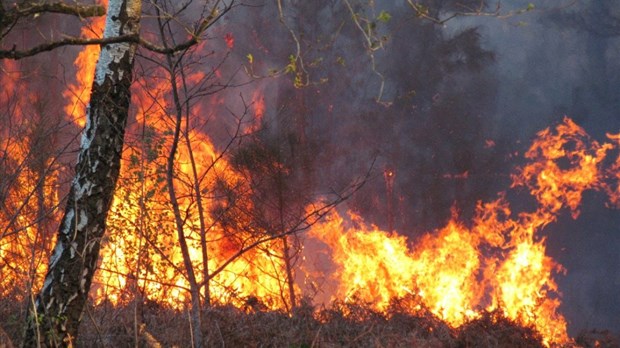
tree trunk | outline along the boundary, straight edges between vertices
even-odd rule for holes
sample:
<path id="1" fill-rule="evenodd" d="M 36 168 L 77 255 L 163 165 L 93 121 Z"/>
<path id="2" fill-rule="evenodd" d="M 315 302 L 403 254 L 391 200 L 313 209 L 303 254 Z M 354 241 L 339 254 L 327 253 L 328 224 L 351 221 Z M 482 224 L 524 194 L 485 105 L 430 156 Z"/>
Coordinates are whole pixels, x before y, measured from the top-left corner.
<path id="1" fill-rule="evenodd" d="M 290 309 L 291 314 L 297 305 L 295 290 L 294 286 L 295 282 L 293 272 L 292 257 L 290 247 L 288 241 L 289 236 L 286 235 L 282 237 L 283 245 L 284 258 L 286 271 L 288 292 L 289 293 Z"/>
<path id="2" fill-rule="evenodd" d="M 201 180 L 198 174 L 196 162 L 192 149 L 192 145 L 189 132 L 190 128 L 190 113 L 188 109 L 186 112 L 186 128 L 184 136 L 185 139 L 191 166 L 192 174 L 191 178 L 198 212 L 200 232 L 200 246 L 202 257 L 203 270 L 202 270 L 204 286 L 204 303 L 206 307 L 210 306 L 210 284 L 209 263 L 208 265 L 209 258 L 207 240 L 207 233 L 206 218 L 202 198 L 202 193 L 200 184 Z M 180 100 L 175 100 L 176 104 Z"/>
<path id="3" fill-rule="evenodd" d="M 187 273 L 187 277 L 190 287 L 191 306 L 190 309 L 190 317 L 192 336 L 192 347 L 197 348 L 201 348 L 203 344 L 200 290 L 192 262 L 187 241 L 184 230 L 184 221 L 175 189 L 174 182 L 174 175 L 175 171 L 174 167 L 175 159 L 180 141 L 183 113 L 178 91 L 176 71 L 174 69 L 174 63 L 171 55 L 167 55 L 167 61 L 170 68 L 170 80 L 175 108 L 175 127 L 170 151 L 168 155 L 166 171 L 166 177 L 167 187 L 174 216 L 178 239 L 183 259 L 184 267 Z"/>
<path id="4" fill-rule="evenodd" d="M 130 100 L 130 88 L 136 43 L 118 43 L 103 46 L 97 64 L 87 117 L 87 122 L 83 135 L 75 175 L 70 190 L 64 215 L 58 231 L 56 245 L 49 262 L 49 268 L 42 288 L 30 307 L 24 341 L 24 347 L 50 346 L 71 346 L 75 344 L 79 325 L 97 263 L 101 240 L 104 234 L 106 217 L 113 198 L 116 182 L 119 174 L 124 135 Z M 104 37 L 114 37 L 122 35 L 138 34 L 141 8 L 141 0 L 110 0 L 108 8 Z"/>

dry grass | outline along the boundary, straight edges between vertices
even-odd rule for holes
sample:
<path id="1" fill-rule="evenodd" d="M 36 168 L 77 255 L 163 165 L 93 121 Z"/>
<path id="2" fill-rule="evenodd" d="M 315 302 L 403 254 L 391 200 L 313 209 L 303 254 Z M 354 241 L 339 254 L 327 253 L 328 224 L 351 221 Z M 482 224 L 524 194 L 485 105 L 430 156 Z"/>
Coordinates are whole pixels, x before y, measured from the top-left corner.
<path id="1" fill-rule="evenodd" d="M 299 348 L 324 347 L 435 347 L 439 348 L 492 347 L 543 347 L 538 333 L 531 328 L 523 327 L 503 317 L 497 312 L 491 312 L 456 329 L 451 328 L 422 307 L 414 313 L 403 308 L 411 308 L 410 299 L 395 301 L 385 313 L 374 311 L 369 306 L 359 302 L 349 303 L 337 302 L 326 308 L 318 308 L 305 301 L 290 315 L 286 313 L 266 310 L 254 299 L 249 299 L 246 308 L 241 309 L 230 306 L 215 306 L 204 310 L 203 331 L 207 334 L 207 347 L 276 347 Z M 108 303 L 94 307 L 89 307 L 83 319 L 78 347 L 135 347 L 136 337 L 141 347 L 153 347 L 153 338 L 163 347 L 191 347 L 190 328 L 187 312 L 170 310 L 154 304 L 146 304 L 138 311 L 135 306 L 115 307 Z M 5 319 L 1 325 L 17 347 L 20 342 L 21 322 L 23 306 L 9 301 L 0 301 L 0 317 Z M 618 340 L 607 332 L 588 332 L 579 336 L 575 342 L 585 347 L 618 347 Z M 136 322 L 143 325 L 142 332 Z"/>

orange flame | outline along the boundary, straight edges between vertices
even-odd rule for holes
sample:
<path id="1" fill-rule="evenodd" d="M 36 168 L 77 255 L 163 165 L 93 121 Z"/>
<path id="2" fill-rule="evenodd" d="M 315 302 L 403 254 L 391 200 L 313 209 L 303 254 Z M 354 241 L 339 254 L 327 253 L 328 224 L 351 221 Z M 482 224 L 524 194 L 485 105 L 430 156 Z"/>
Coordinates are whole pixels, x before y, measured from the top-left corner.
<path id="1" fill-rule="evenodd" d="M 127 146 L 124 151 L 125 164 L 108 220 L 108 240 L 101 252 L 101 271 L 96 274 L 94 298 L 99 302 L 106 300 L 116 303 L 124 303 L 138 295 L 179 309 L 188 305 L 189 284 L 184 274 L 182 256 L 165 185 L 163 172 L 172 140 L 169 107 L 166 96 L 170 94 L 170 82 L 153 78 L 148 80 L 148 93 L 139 88 L 133 92 L 134 104 L 138 106 L 136 126 L 144 127 L 134 146 Z M 211 301 L 244 306 L 248 297 L 260 298 L 261 303 L 272 309 L 286 308 L 288 299 L 284 293 L 284 262 L 278 255 L 282 249 L 281 240 L 266 242 L 227 263 L 244 245 L 255 241 L 256 237 L 249 231 L 226 231 L 217 221 L 216 206 L 223 203 L 213 194 L 221 184 L 244 190 L 245 181 L 218 152 L 209 138 L 197 129 L 183 127 L 183 135 L 190 143 L 182 140 L 176 156 L 175 183 L 181 210 L 185 214 L 184 234 L 188 241 L 189 251 L 199 283 L 204 285 L 206 275 L 203 260 L 203 249 L 200 243 L 200 223 L 195 183 L 198 179 L 207 232 L 207 266 L 210 273 L 225 264 L 226 268 L 208 279 Z M 197 72 L 186 78 L 187 83 L 199 82 L 204 76 Z M 262 115 L 258 101 L 254 104 L 256 116 Z"/>
<path id="2" fill-rule="evenodd" d="M 37 108 L 37 96 L 29 91 L 26 79 L 22 77 L 20 64 L 14 61 L 2 61 L 0 68 L 0 82 L 5 90 L 0 95 L 0 104 L 6 107 L 0 115 L 0 193 L 2 200 L 0 207 L 0 296 L 13 296 L 20 300 L 25 299 L 29 294 L 22 289 L 39 289 L 48 266 L 44 261 L 48 256 L 52 239 L 47 221 L 58 218 L 51 207 L 58 205 L 59 198 L 56 190 L 58 186 L 57 169 L 52 166 L 51 152 L 42 148 L 48 146 L 49 137 L 48 130 L 41 125 L 42 111 Z"/>
<path id="3" fill-rule="evenodd" d="M 479 316 L 483 310 L 498 310 L 511 319 L 537 328 L 548 345 L 570 343 L 566 330 L 567 322 L 559 312 L 560 294 L 553 276 L 564 269 L 547 255 L 545 240 L 539 233 L 565 209 L 576 219 L 585 190 L 598 190 L 609 194 L 611 205 L 620 206 L 620 155 L 614 162 L 605 159 L 620 150 L 620 135 L 607 135 L 611 142 L 601 144 L 589 138 L 585 131 L 567 117 L 558 126 L 541 131 L 525 155 L 528 162 L 512 176 L 512 189 L 525 188 L 538 202 L 532 211 L 513 213 L 504 192 L 495 201 L 478 203 L 473 221 L 466 223 L 455 212 L 443 228 L 413 240 L 391 231 L 382 231 L 351 212 L 344 216 L 333 212 L 323 221 L 314 225 L 308 233 L 312 240 L 330 250 L 320 254 L 334 270 L 330 277 L 332 299 L 362 300 L 381 310 L 386 310 L 393 299 L 412 295 L 420 300 L 410 308 L 413 313 L 423 306 L 455 328 Z M 101 252 L 101 265 L 94 281 L 94 297 L 97 302 L 125 303 L 137 297 L 144 298 L 177 308 L 188 306 L 189 287 L 165 185 L 166 162 L 171 143 L 169 106 L 170 82 L 154 77 L 133 93 L 133 105 L 137 105 L 136 121 L 123 154 L 125 160 L 116 194 L 107 223 L 108 235 Z M 233 259 L 242 248 L 257 241 L 260 236 L 250 217 L 239 216 L 240 225 L 226 225 L 218 213 L 227 209 L 226 188 L 234 187 L 238 193 L 250 190 L 244 176 L 235 170 L 200 127 L 191 125 L 182 129 L 183 140 L 176 155 L 175 184 L 184 218 L 183 232 L 188 241 L 193 268 L 202 288 L 208 283 L 210 300 L 245 307 L 252 296 L 271 309 L 289 309 L 282 239 L 275 238 Z M 25 285 L 17 279 L 44 273 L 45 263 L 28 259 L 40 236 L 35 227 L 27 225 L 35 219 L 36 208 L 33 203 L 16 222 L 28 238 L 0 238 L 0 296 Z M 65 109 L 78 125 L 83 125 L 84 91 L 90 88 L 98 47 L 92 46 L 85 49 L 75 61 L 79 71 L 76 83 L 64 93 L 71 100 Z M 0 145 L 18 162 L 26 159 L 27 140 L 12 143 L 3 135 Z M 265 112 L 264 97 L 257 91 L 252 97 L 252 109 L 259 124 Z M 33 190 L 37 173 L 26 170 L 18 177 L 18 187 Z M 4 74 L 1 79 L 7 91 L 21 88 Z M 186 81 L 197 83 L 205 76 L 200 71 L 186 76 Z M 307 248 L 305 258 L 308 262 L 297 270 L 311 275 L 309 262 L 312 258 Z M 23 201 L 25 193 L 16 189 L 8 203 Z M 207 249 L 201 245 L 200 227 L 205 228 Z M 51 189 L 45 194 L 58 202 L 57 192 Z M 254 202 L 246 199 L 243 203 L 249 212 Z M 93 22 L 93 31 L 100 30 L 98 19 Z M 198 104 L 189 113 L 200 114 Z M 201 209 L 204 213 L 202 224 L 199 217 Z M 468 179 L 466 172 L 458 178 Z M 218 274 L 210 273 L 224 267 Z M 9 217 L 2 215 L 3 224 Z"/>
<path id="4" fill-rule="evenodd" d="M 545 344 L 566 344 L 570 342 L 566 331 L 567 323 L 558 310 L 560 304 L 558 288 L 552 274 L 565 271 L 546 254 L 545 239 L 537 235 L 545 226 L 554 221 L 562 208 L 568 207 L 576 219 L 583 192 L 588 189 L 603 190 L 609 193 L 612 202 L 617 202 L 617 192 L 602 180 L 607 177 L 618 177 L 618 161 L 607 172 L 601 169 L 603 161 L 610 150 L 618 149 L 618 145 L 600 144 L 589 139 L 586 132 L 566 117 L 554 130 L 548 129 L 540 132 L 525 157 L 530 161 L 513 176 L 513 187 L 526 186 L 538 202 L 537 210 L 513 215 L 503 193 L 495 202 L 479 204 L 471 227 L 466 227 L 455 214 L 445 227 L 414 242 L 412 248 L 403 236 L 381 231 L 374 226 L 368 226 L 352 213 L 348 223 L 335 212 L 324 222 L 313 227 L 311 236 L 329 246 L 332 261 L 336 269 L 331 278 L 336 284 L 335 298 L 348 298 L 353 295 L 381 310 L 388 306 L 390 299 L 408 294 L 416 294 L 424 306 L 455 328 L 478 316 L 481 310 L 500 310 L 509 318 L 526 325 L 532 325 L 543 335 Z M 617 141 L 620 137 L 609 135 L 610 139 Z"/>
<path id="5" fill-rule="evenodd" d="M 234 35 L 233 37 L 232 33 L 226 33 L 224 37 L 225 42 L 229 50 L 234 48 Z"/>
<path id="6" fill-rule="evenodd" d="M 80 127 L 84 127 L 86 122 L 86 108 L 90 99 L 90 92 L 94 78 L 95 67 L 97 62 L 100 50 L 100 45 L 86 45 L 79 53 L 74 62 L 76 69 L 76 79 L 75 83 L 69 84 L 62 95 L 67 99 L 67 103 L 64 109 L 66 114 L 74 123 Z M 89 25 L 81 27 L 81 35 L 86 38 L 98 38 L 102 37 L 105 25 L 105 16 L 89 19 Z M 107 8 L 108 0 L 98 0 L 97 2 Z"/>
<path id="7" fill-rule="evenodd" d="M 613 165 L 610 167 L 606 173 L 606 177 L 611 181 L 605 186 L 605 190 L 608 195 L 610 199 L 610 203 L 615 207 L 620 207 L 620 153 L 618 153 L 617 158 Z M 620 134 L 612 135 L 614 134 L 607 134 L 607 137 L 615 142 L 615 149 L 617 152 L 620 148 Z"/>
<path id="8" fill-rule="evenodd" d="M 524 156 L 532 161 L 517 174 L 513 176 L 514 186 L 527 186 L 543 208 L 551 213 L 555 213 L 564 206 L 568 206 L 574 218 L 578 217 L 579 213 L 578 207 L 580 203 L 583 192 L 589 189 L 600 189 L 603 184 L 602 175 L 599 169 L 601 161 L 605 158 L 607 152 L 613 148 L 612 144 L 607 143 L 600 145 L 595 141 L 590 141 L 585 131 L 568 118 L 564 118 L 564 122 L 557 126 L 555 135 L 549 128 L 538 133 L 538 138 Z"/>

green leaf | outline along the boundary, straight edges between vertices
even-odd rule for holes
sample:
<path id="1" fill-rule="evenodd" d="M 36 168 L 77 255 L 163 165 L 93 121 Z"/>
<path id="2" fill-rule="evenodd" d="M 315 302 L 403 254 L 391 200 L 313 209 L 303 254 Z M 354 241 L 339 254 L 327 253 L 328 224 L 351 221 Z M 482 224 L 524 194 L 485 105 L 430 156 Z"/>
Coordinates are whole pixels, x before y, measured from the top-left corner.
<path id="1" fill-rule="evenodd" d="M 294 79 L 294 87 L 296 88 L 300 88 L 304 86 L 301 74 L 299 73 L 297 73 Z"/>
<path id="2" fill-rule="evenodd" d="M 526 11 L 531 11 L 535 9 L 535 5 L 533 3 L 529 3 L 526 9 Z"/>
<path id="3" fill-rule="evenodd" d="M 285 73 L 297 72 L 295 71 L 297 71 L 296 61 L 297 63 L 297 57 L 293 55 L 290 55 L 289 58 L 289 63 L 285 68 Z"/>
<path id="4" fill-rule="evenodd" d="M 386 23 L 391 19 L 391 17 L 390 13 L 383 10 L 382 10 L 378 16 L 377 15 L 377 20 L 381 22 Z"/>

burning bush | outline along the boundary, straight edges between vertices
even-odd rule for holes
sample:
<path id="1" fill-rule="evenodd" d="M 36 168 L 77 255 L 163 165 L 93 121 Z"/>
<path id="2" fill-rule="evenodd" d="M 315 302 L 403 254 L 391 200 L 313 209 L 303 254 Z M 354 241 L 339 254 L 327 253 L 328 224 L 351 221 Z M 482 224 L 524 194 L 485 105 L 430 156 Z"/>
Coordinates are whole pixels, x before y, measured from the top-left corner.
<path id="1" fill-rule="evenodd" d="M 291 314 L 256 306 L 257 310 L 245 310 L 229 305 L 219 305 L 203 310 L 204 317 L 203 330 L 207 334 L 209 347 L 402 347 L 543 347 L 542 338 L 533 328 L 524 327 L 504 317 L 498 312 L 489 312 L 457 329 L 452 328 L 424 308 L 413 314 L 403 304 L 411 299 L 394 300 L 387 312 L 374 310 L 371 305 L 361 302 L 335 302 L 327 307 L 316 307 L 305 297 Z M 132 346 L 135 339 L 142 346 L 190 346 L 190 326 L 186 312 L 158 306 L 144 307 L 138 312 L 135 306 L 114 306 L 110 302 L 88 307 L 87 318 L 82 324 L 79 346 L 100 347 L 112 346 L 119 347 Z M 11 326 L 6 329 L 15 344 L 20 342 L 20 327 Z"/>

